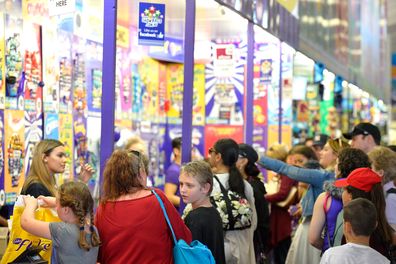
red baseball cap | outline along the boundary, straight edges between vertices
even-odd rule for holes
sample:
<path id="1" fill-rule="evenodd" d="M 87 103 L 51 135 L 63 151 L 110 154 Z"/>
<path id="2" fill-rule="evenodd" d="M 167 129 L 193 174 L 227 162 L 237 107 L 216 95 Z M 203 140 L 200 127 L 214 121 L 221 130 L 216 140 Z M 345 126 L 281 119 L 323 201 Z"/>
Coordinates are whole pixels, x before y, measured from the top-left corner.
<path id="1" fill-rule="evenodd" d="M 378 174 L 371 169 L 369 168 L 359 168 L 354 170 L 349 174 L 347 178 L 344 178 L 336 181 L 334 184 L 337 187 L 342 187 L 351 186 L 353 187 L 361 190 L 367 192 L 371 191 L 373 185 L 378 184 L 376 183 L 381 183 L 382 179 Z"/>

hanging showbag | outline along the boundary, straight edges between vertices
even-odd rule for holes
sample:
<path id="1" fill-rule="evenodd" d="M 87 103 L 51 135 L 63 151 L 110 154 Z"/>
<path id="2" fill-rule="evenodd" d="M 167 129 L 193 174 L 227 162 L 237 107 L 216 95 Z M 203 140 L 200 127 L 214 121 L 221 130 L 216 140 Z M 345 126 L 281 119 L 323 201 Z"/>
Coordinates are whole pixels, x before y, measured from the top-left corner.
<path id="1" fill-rule="evenodd" d="M 1 260 L 0 264 L 6 264 L 12 262 L 24 252 L 25 252 L 28 247 L 39 247 L 43 249 L 40 252 L 41 257 L 45 260 L 49 262 L 51 258 L 52 244 L 51 240 L 35 236 L 29 233 L 22 229 L 20 222 L 21 216 L 23 212 L 25 207 L 22 196 L 19 196 L 14 206 L 10 235 L 9 241 L 5 252 Z M 61 221 L 53 210 L 48 208 L 38 208 L 35 212 L 35 218 L 38 220 L 48 222 L 59 222 Z"/>

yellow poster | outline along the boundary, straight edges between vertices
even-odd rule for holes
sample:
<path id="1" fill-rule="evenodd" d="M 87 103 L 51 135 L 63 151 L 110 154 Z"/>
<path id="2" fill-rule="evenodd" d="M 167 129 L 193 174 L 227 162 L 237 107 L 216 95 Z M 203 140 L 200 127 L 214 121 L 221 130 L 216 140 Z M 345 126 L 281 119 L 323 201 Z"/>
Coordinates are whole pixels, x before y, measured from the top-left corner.
<path id="1" fill-rule="evenodd" d="M 182 113 L 183 101 L 183 92 L 184 72 L 184 68 L 182 64 L 178 64 L 174 63 L 175 64 L 169 64 L 167 68 L 167 91 L 168 113 L 167 111 L 168 118 L 168 122 L 172 124 L 181 124 Z"/>
<path id="2" fill-rule="evenodd" d="M 193 104 L 193 125 L 206 125 L 204 124 L 205 118 L 205 65 L 201 64 L 196 64 L 194 67 L 194 81 Z"/>
<path id="3" fill-rule="evenodd" d="M 278 125 L 269 125 L 268 128 L 268 147 L 269 147 L 273 144 L 279 143 L 279 132 Z"/>
<path id="4" fill-rule="evenodd" d="M 24 149 L 24 140 L 25 124 L 24 111 L 20 110 L 5 110 L 4 114 L 5 128 L 5 180 L 4 184 L 6 193 L 19 193 L 23 185 L 25 177 L 24 176 L 24 158 L 25 154 Z"/>
<path id="5" fill-rule="evenodd" d="M 130 45 L 129 38 L 130 40 L 129 33 L 129 29 L 126 27 L 119 25 L 117 25 L 116 40 L 116 45 L 120 47 L 127 48 L 127 50 L 130 46 Z"/>
<path id="6" fill-rule="evenodd" d="M 5 85 L 6 81 L 5 74 L 5 44 L 4 39 L 5 35 L 4 34 L 5 27 L 4 22 L 4 14 L 0 12 L 0 109 L 4 109 L 5 105 Z"/>
<path id="7" fill-rule="evenodd" d="M 168 116 L 168 122 L 174 124 L 181 124 L 182 116 L 183 99 L 184 83 L 184 66 L 181 64 L 169 64 L 167 68 L 167 100 L 169 105 L 167 114 Z M 204 125 L 205 117 L 205 65 L 201 64 L 194 65 L 193 110 L 192 108 L 193 120 L 193 125 Z"/>
<path id="8" fill-rule="evenodd" d="M 48 0 L 26 0 L 22 1 L 22 15 L 24 19 L 24 20 L 28 20 L 31 22 L 36 23 L 41 25 L 45 25 L 48 21 L 49 20 L 55 20 L 55 17 L 50 17 L 49 15 L 48 4 Z"/>
<path id="9" fill-rule="evenodd" d="M 298 7 L 298 0 L 277 0 L 278 3 L 284 7 L 291 13 L 296 13 L 296 11 Z"/>
<path id="10" fill-rule="evenodd" d="M 59 114 L 59 139 L 64 145 L 67 159 L 66 164 L 65 173 L 57 175 L 57 184 L 60 185 L 66 181 L 73 180 L 73 121 L 72 114 Z"/>
<path id="11" fill-rule="evenodd" d="M 142 99 L 142 107 L 141 114 L 142 120 L 147 121 L 152 121 L 156 122 L 158 120 L 159 102 L 158 96 L 159 78 L 159 62 L 153 59 L 147 58 L 142 61 L 139 65 L 139 72 L 141 80 L 142 85 L 141 89 Z"/>
<path id="12" fill-rule="evenodd" d="M 282 144 L 286 144 L 289 148 L 289 150 L 292 146 L 292 127 L 289 125 L 283 125 L 282 128 Z"/>

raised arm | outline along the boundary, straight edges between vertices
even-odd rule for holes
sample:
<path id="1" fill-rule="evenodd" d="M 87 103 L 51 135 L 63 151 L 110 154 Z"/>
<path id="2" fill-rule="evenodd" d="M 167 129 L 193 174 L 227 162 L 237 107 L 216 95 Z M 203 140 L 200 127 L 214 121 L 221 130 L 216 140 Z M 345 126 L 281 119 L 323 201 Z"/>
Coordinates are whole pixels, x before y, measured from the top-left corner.
<path id="1" fill-rule="evenodd" d="M 259 165 L 267 169 L 286 176 L 292 179 L 303 182 L 313 185 L 317 185 L 322 187 L 323 182 L 328 176 L 331 172 L 323 170 L 309 169 L 301 168 L 293 166 L 279 160 L 273 159 L 265 156 L 261 156 L 257 163 Z"/>

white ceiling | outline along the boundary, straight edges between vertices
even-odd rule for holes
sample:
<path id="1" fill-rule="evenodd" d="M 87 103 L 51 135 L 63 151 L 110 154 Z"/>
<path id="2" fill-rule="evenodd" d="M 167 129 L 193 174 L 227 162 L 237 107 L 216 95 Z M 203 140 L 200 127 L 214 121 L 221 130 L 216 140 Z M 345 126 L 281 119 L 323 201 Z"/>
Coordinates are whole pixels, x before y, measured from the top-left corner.
<path id="1" fill-rule="evenodd" d="M 234 12 L 212 0 L 196 0 L 196 24 L 195 37 L 197 41 L 208 40 L 215 38 L 231 38 L 240 37 L 247 33 L 247 20 L 241 17 Z M 166 21 L 166 32 L 168 36 L 182 38 L 184 33 L 185 5 L 185 1 L 177 0 L 146 0 L 145 2 L 165 3 L 166 7 L 165 17 Z M 138 16 L 138 1 L 134 0 L 118 0 L 118 18 L 132 26 L 137 26 Z"/>

